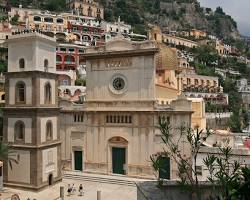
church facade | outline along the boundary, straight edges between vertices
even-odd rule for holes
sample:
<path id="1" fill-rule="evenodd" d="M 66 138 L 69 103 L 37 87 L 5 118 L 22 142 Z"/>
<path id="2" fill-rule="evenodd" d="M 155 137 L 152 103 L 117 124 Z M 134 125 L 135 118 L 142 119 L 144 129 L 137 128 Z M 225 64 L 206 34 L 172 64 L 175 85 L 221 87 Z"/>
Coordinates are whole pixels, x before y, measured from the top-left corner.
<path id="1" fill-rule="evenodd" d="M 64 106 L 61 112 L 60 119 L 61 126 L 60 135 L 64 138 L 62 148 L 62 158 L 64 162 L 65 168 L 107 174 L 119 174 L 138 177 L 153 177 L 154 173 L 150 160 L 150 156 L 158 152 L 162 152 L 162 146 L 161 135 L 157 127 L 159 117 L 164 116 L 171 123 L 173 130 L 183 124 L 190 127 L 191 121 L 191 102 L 181 96 L 168 105 L 158 105 L 156 99 L 156 78 L 155 74 L 156 56 L 158 49 L 154 42 L 149 41 L 137 43 L 132 42 L 119 35 L 104 46 L 87 49 L 86 57 L 87 65 L 87 82 L 86 101 L 84 105 L 80 107 Z M 168 167 L 167 179 L 177 179 L 177 166 L 172 160 L 166 159 Z M 183 153 L 190 154 L 189 150 L 183 145 Z"/>

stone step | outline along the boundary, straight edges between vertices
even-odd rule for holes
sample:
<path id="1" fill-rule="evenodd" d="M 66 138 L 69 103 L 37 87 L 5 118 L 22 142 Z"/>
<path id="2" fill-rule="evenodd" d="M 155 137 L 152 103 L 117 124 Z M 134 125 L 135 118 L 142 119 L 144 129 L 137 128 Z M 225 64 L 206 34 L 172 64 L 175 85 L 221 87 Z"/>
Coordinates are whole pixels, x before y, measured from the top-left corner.
<path id="1" fill-rule="evenodd" d="M 106 177 L 92 176 L 83 175 L 77 174 L 65 174 L 64 177 L 66 179 L 74 179 L 86 181 L 95 182 L 104 183 L 120 185 L 133 186 L 135 187 L 135 181 L 129 180 L 125 180 L 120 178 L 115 178 L 115 176 Z"/>

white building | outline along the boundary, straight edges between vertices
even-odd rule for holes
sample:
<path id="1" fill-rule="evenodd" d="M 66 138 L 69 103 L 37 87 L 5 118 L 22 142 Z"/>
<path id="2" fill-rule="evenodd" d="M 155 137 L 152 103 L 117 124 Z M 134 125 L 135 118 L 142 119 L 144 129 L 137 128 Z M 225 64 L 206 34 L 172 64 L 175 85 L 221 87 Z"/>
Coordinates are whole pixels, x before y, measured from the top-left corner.
<path id="1" fill-rule="evenodd" d="M 116 33 L 116 35 L 119 31 L 120 32 L 124 34 L 129 34 L 131 31 L 131 27 L 132 29 L 131 25 L 125 24 L 126 23 L 119 20 L 121 19 L 118 19 L 118 22 L 114 22 L 114 23 L 103 21 L 101 22 L 101 26 L 104 31 L 108 33 Z"/>
<path id="2" fill-rule="evenodd" d="M 204 159 L 206 159 L 209 155 L 213 155 L 217 157 L 219 157 L 223 155 L 219 149 L 219 147 L 231 147 L 232 149 L 231 157 L 230 162 L 232 162 L 236 161 L 242 166 L 246 166 L 250 167 L 250 150 L 247 146 L 245 142 L 247 137 L 247 135 L 243 135 L 231 133 L 225 130 L 219 130 L 214 132 L 211 136 L 207 138 L 207 140 L 203 143 L 204 145 L 200 150 L 197 157 L 197 163 L 198 177 L 200 181 L 207 181 L 209 176 L 210 175 L 208 170 L 204 164 Z M 217 171 L 216 169 L 215 172 Z"/>

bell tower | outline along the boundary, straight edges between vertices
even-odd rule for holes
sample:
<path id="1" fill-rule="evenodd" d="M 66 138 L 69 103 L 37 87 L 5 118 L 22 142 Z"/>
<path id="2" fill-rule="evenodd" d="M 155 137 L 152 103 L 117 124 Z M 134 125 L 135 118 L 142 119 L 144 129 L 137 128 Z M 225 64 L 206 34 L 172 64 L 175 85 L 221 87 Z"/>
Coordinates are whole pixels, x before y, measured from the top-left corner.
<path id="1" fill-rule="evenodd" d="M 12 162 L 12 166 L 6 163 L 5 168 L 4 181 L 7 186 L 22 187 L 27 189 L 38 190 L 61 180 L 61 142 L 58 130 L 58 117 L 59 111 L 57 89 L 58 87 L 56 71 L 56 43 L 55 39 L 36 32 L 28 33 L 15 34 L 9 37 L 8 42 L 8 71 L 6 74 L 6 83 L 5 87 L 6 97 L 6 105 L 4 111 L 4 142 L 10 144 L 14 151 L 13 158 L 18 159 L 18 164 Z"/>

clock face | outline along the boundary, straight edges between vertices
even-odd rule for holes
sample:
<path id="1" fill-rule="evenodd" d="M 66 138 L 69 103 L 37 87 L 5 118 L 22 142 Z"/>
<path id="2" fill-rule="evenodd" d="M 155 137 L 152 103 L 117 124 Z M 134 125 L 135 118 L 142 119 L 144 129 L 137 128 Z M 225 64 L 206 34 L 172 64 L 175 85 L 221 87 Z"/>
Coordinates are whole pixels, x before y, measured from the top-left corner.
<path id="1" fill-rule="evenodd" d="M 113 81 L 112 86 L 113 84 L 114 89 L 119 91 L 124 89 L 125 87 L 125 83 L 124 79 L 120 77 L 116 77 Z"/>

